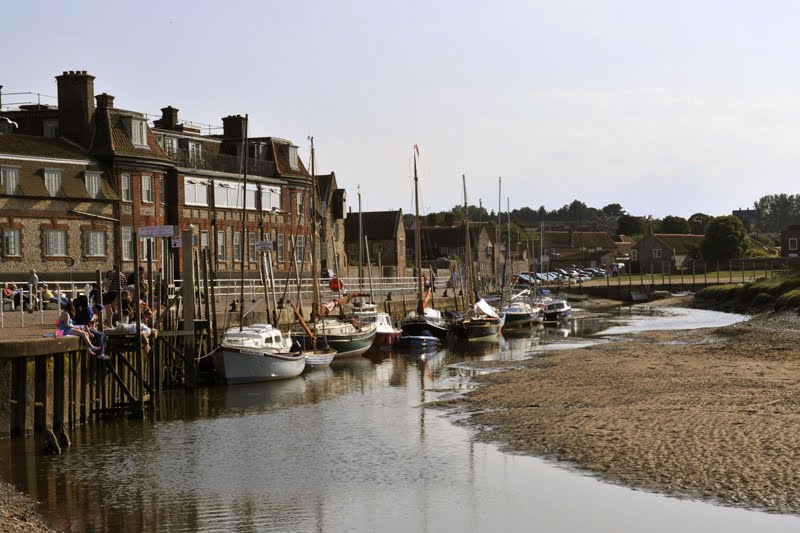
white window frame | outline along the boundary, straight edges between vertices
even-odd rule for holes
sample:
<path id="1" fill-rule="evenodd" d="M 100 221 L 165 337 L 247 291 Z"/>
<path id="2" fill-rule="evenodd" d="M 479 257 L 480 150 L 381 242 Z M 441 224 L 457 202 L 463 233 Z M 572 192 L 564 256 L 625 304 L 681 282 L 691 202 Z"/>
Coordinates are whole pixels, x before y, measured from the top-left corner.
<path id="1" fill-rule="evenodd" d="M 226 261 L 225 238 L 225 231 L 217 231 L 217 261 Z"/>
<path id="2" fill-rule="evenodd" d="M 632 249 L 631 252 L 631 260 L 634 261 L 638 261 L 638 249 Z"/>
<path id="3" fill-rule="evenodd" d="M 149 247 L 149 243 L 155 239 L 152 237 L 140 237 L 140 261 L 144 261 L 148 260 Z M 153 249 L 155 250 L 155 245 Z"/>
<path id="4" fill-rule="evenodd" d="M 67 234 L 66 230 L 43 230 L 44 252 L 45 257 L 67 257 L 67 243 L 66 245 Z"/>
<path id="5" fill-rule="evenodd" d="M 21 257 L 21 231 L 18 229 L 4 229 L 2 233 L 3 235 L 3 257 Z"/>
<path id="6" fill-rule="evenodd" d="M 204 249 L 208 249 L 210 245 L 210 241 L 209 239 L 210 235 L 208 230 L 202 230 L 200 233 L 200 244 L 201 250 Z"/>
<path id="7" fill-rule="evenodd" d="M 6 195 L 16 195 L 20 194 L 19 181 L 19 167 L 3 166 L 0 169 L 0 184 L 4 185 Z"/>
<path id="8" fill-rule="evenodd" d="M 248 232 L 247 236 L 248 240 L 248 244 L 249 262 L 257 262 L 257 255 L 255 247 L 256 243 L 256 236 L 255 232 Z"/>
<path id="9" fill-rule="evenodd" d="M 106 257 L 106 235 L 105 231 L 99 230 L 88 230 L 84 232 L 84 255 L 87 257 Z"/>
<path id="10" fill-rule="evenodd" d="M 233 258 L 234 262 L 241 262 L 242 258 L 242 244 L 241 240 L 242 234 L 238 230 L 233 233 L 232 245 L 233 251 Z"/>
<path id="11" fill-rule="evenodd" d="M 177 153 L 178 149 L 178 138 L 169 136 L 163 136 L 163 146 L 164 150 L 170 157 L 174 157 Z"/>
<path id="12" fill-rule="evenodd" d="M 303 192 L 298 192 L 297 194 L 296 205 L 296 211 L 298 216 L 301 217 L 303 216 L 303 212 L 304 204 L 303 200 L 304 194 Z"/>
<path id="13" fill-rule="evenodd" d="M 141 183 L 141 199 L 142 203 L 153 204 L 152 176 L 148 175 L 142 175 L 140 179 Z"/>
<path id="14" fill-rule="evenodd" d="M 295 170 L 299 170 L 298 158 L 298 154 L 297 147 L 289 145 L 288 148 L 288 152 L 287 156 L 291 169 Z"/>
<path id="15" fill-rule="evenodd" d="M 147 140 L 147 125 L 145 120 L 136 118 L 131 118 L 131 140 L 134 146 L 142 148 L 148 148 L 149 146 Z"/>
<path id="16" fill-rule="evenodd" d="M 61 169 L 44 169 L 44 182 L 50 196 L 53 197 L 61 196 L 63 183 Z"/>
<path id="17" fill-rule="evenodd" d="M 653 248 L 651 251 L 651 255 L 652 259 L 661 259 L 662 257 L 662 250 L 659 248 Z"/>
<path id="18" fill-rule="evenodd" d="M 798 249 L 798 239 L 796 238 L 789 238 L 788 241 L 788 247 L 789 251 L 797 251 Z"/>
<path id="19" fill-rule="evenodd" d="M 272 186 L 263 186 L 261 190 L 261 196 L 262 210 L 266 212 L 270 212 L 274 210 L 281 210 L 281 188 Z"/>
<path id="20" fill-rule="evenodd" d="M 187 205 L 208 206 L 208 190 L 210 183 L 208 180 L 197 178 L 184 177 L 184 203 Z"/>
<path id="21" fill-rule="evenodd" d="M 278 262 L 285 262 L 285 241 L 284 234 L 280 233 L 276 236 L 277 246 L 277 252 L 276 254 Z"/>
<path id="22" fill-rule="evenodd" d="M 85 182 L 86 188 L 90 198 L 96 199 L 101 198 L 101 172 L 84 171 Z"/>
<path id="23" fill-rule="evenodd" d="M 134 228 L 130 226 L 123 226 L 121 229 L 122 261 L 134 261 L 134 252 L 133 248 L 134 244 Z"/>
<path id="24" fill-rule="evenodd" d="M 132 202 L 132 182 L 130 174 L 121 174 L 121 197 L 122 201 L 127 202 Z"/>
<path id="25" fill-rule="evenodd" d="M 188 156 L 190 164 L 200 164 L 202 161 L 202 143 L 194 141 L 188 141 Z"/>

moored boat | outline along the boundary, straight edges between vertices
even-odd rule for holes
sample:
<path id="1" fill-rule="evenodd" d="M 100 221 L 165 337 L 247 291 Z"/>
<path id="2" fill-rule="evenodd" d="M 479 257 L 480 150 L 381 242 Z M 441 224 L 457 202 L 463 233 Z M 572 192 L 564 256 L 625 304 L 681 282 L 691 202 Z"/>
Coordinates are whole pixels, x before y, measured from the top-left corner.
<path id="1" fill-rule="evenodd" d="M 543 312 L 545 322 L 557 322 L 568 319 L 571 315 L 572 309 L 568 302 L 563 299 L 554 299 L 546 303 Z"/>
<path id="2" fill-rule="evenodd" d="M 504 329 L 516 329 L 529 328 L 537 324 L 541 323 L 543 319 L 540 308 L 532 305 L 518 298 L 512 297 L 512 301 L 508 305 L 501 307 L 500 311 L 505 314 L 505 320 Z"/>
<path id="3" fill-rule="evenodd" d="M 360 302 L 360 305 L 354 306 L 353 316 L 360 322 L 366 324 L 376 324 L 376 334 L 371 348 L 383 348 L 393 346 L 397 341 L 401 335 L 401 331 L 393 326 L 390 315 L 384 312 L 378 312 L 375 304 Z"/>
<path id="4" fill-rule="evenodd" d="M 331 317 L 317 318 L 317 339 L 315 347 L 310 337 L 303 331 L 296 331 L 294 337 L 302 349 L 307 350 L 314 348 L 318 349 L 328 347 L 336 350 L 335 359 L 360 356 L 370 348 L 374 340 L 377 328 L 375 324 L 362 324 L 355 321 L 345 321 Z"/>
<path id="5" fill-rule="evenodd" d="M 284 337 L 280 330 L 268 324 L 258 324 L 241 328 L 232 328 L 225 332 L 221 345 L 214 350 L 211 355 L 217 380 L 222 383 L 231 384 L 287 379 L 299 376 L 305 367 L 306 359 L 304 354 L 291 350 L 292 342 L 288 336 Z"/>

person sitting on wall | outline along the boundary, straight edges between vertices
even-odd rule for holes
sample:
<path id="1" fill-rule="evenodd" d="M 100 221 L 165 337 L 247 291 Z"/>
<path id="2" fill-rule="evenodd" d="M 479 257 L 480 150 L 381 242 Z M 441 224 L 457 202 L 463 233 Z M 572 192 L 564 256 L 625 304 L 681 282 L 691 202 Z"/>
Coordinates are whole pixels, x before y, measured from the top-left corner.
<path id="1" fill-rule="evenodd" d="M 22 305 L 29 308 L 30 301 L 29 297 L 24 294 L 23 288 L 17 287 L 15 283 L 11 283 L 8 288 L 12 290 L 11 298 L 12 298 L 14 302 L 15 308 L 19 309 L 21 304 Z"/>
<path id="2" fill-rule="evenodd" d="M 59 309 L 63 309 L 70 300 L 66 295 L 64 295 L 60 289 L 60 285 L 56 284 L 55 290 L 51 292 L 52 296 L 49 300 L 51 303 L 55 303 L 59 304 Z"/>
<path id="3" fill-rule="evenodd" d="M 58 326 L 59 330 L 66 336 L 76 336 L 80 338 L 88 353 L 94 355 L 100 353 L 101 348 L 92 344 L 89 333 L 79 326 L 76 326 L 73 321 L 74 311 L 74 307 L 70 301 L 59 315 Z"/>

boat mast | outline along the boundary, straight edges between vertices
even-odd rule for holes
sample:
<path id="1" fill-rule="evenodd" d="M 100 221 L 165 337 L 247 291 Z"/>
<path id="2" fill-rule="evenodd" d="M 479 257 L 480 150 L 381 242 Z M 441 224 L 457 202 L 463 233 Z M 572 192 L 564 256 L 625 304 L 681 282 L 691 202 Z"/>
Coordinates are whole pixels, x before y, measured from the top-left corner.
<path id="1" fill-rule="evenodd" d="M 501 219 L 501 206 L 502 184 L 502 177 L 499 177 L 498 202 L 497 222 L 494 255 L 494 275 L 496 286 L 498 286 L 502 289 L 504 282 L 500 278 L 499 258 L 498 254 L 499 250 Z M 502 292 L 501 294 L 501 303 L 502 301 Z"/>
<path id="2" fill-rule="evenodd" d="M 312 293 L 312 312 L 313 334 L 314 338 L 312 341 L 313 345 L 312 352 L 316 347 L 317 323 L 317 315 L 319 304 L 319 290 L 317 273 L 316 250 L 317 223 L 316 218 L 317 214 L 316 207 L 316 187 L 315 164 L 315 156 L 314 139 L 312 135 L 308 137 L 311 144 L 311 153 L 310 157 L 311 165 L 311 176 L 312 180 L 311 189 L 311 218 L 312 222 L 311 241 L 311 251 L 310 255 L 311 259 Z"/>
<path id="3" fill-rule="evenodd" d="M 424 298 L 423 292 L 422 273 L 421 244 L 421 231 L 419 215 L 419 190 L 417 168 L 418 145 L 414 145 L 414 175 L 415 197 L 415 249 L 417 276 L 418 292 L 418 313 L 424 313 L 422 305 Z"/>
<path id="4" fill-rule="evenodd" d="M 471 307 L 474 303 L 473 295 L 471 291 L 472 279 L 471 280 L 472 262 L 470 241 L 467 197 L 465 175 L 462 173 L 462 178 L 464 197 L 464 208 L 465 240 L 465 270 L 466 284 L 465 286 L 468 292 L 468 300 Z"/>
<path id="5" fill-rule="evenodd" d="M 363 230 L 360 185 L 359 183 L 357 190 L 358 192 L 358 224 L 359 246 L 359 264 L 358 268 L 359 284 L 359 292 L 361 292 L 363 287 L 363 253 L 364 248 L 363 243 L 364 239 Z"/>
<path id="6" fill-rule="evenodd" d="M 503 271 L 503 287 L 505 286 L 506 280 L 509 276 L 509 262 L 513 268 L 513 258 L 510 262 L 508 258 L 512 257 L 511 244 L 511 235 L 510 226 L 511 222 L 510 215 L 510 199 L 511 198 L 507 197 L 507 224 L 508 222 L 507 231 L 507 251 L 505 259 L 505 263 Z"/>
<path id="7" fill-rule="evenodd" d="M 240 241 L 241 281 L 239 303 L 239 317 L 240 333 L 243 329 L 244 307 L 244 269 L 245 263 L 244 256 L 246 233 L 246 223 L 247 169 L 248 147 L 248 131 L 249 115 L 245 114 L 244 140 L 242 157 L 243 175 L 243 195 L 242 218 L 241 240 Z"/>

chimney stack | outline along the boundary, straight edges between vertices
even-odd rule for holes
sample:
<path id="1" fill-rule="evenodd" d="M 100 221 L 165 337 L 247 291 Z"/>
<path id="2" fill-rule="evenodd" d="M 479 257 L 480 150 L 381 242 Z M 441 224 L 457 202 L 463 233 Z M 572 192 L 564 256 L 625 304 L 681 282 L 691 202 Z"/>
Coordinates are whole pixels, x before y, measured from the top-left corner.
<path id="1" fill-rule="evenodd" d="M 96 108 L 113 108 L 114 98 L 113 96 L 106 93 L 99 94 L 95 97 L 96 101 Z"/>
<path id="2" fill-rule="evenodd" d="M 178 109 L 171 106 L 164 107 L 166 108 L 161 108 L 162 116 L 159 120 L 154 121 L 154 125 L 159 128 L 173 130 L 177 130 L 178 120 Z"/>
<path id="3" fill-rule="evenodd" d="M 240 115 L 230 115 L 222 119 L 223 123 L 223 137 L 226 139 L 244 139 L 246 130 L 246 118 Z"/>
<path id="4" fill-rule="evenodd" d="M 91 139 L 91 123 L 95 112 L 94 89 L 93 84 L 95 77 L 90 75 L 85 71 L 64 71 L 62 75 L 56 77 L 58 92 L 59 124 L 59 131 L 61 135 L 85 147 L 89 146 Z"/>

